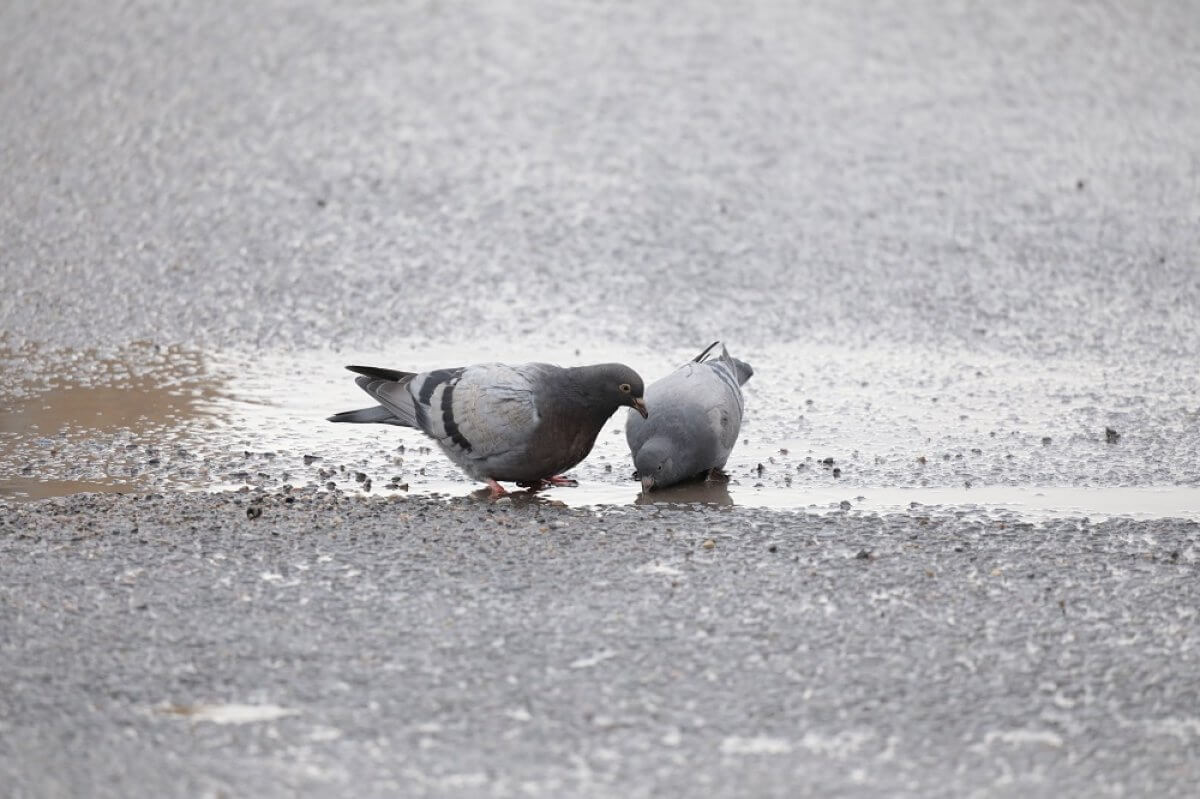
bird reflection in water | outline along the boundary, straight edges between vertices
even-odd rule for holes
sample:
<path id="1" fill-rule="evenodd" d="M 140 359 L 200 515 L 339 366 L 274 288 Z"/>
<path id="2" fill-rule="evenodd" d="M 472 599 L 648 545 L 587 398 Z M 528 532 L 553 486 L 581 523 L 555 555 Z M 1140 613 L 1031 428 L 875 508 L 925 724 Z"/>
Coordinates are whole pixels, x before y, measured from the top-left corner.
<path id="1" fill-rule="evenodd" d="M 634 500 L 634 504 L 640 505 L 655 504 L 705 504 L 731 506 L 735 503 L 728 489 L 729 482 L 701 479 L 693 482 L 684 483 L 665 488 L 641 492 Z"/>

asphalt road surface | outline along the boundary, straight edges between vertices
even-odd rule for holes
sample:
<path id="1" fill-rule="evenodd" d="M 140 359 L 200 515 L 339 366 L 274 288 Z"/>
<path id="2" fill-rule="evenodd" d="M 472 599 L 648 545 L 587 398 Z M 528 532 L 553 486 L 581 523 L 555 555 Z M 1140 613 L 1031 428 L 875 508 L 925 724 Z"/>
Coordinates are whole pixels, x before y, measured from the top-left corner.
<path id="1" fill-rule="evenodd" d="M 824 3 L 77 3 L 14 1 L 0 7 L 0 794 L 19 796 L 1188 796 L 1200 781 L 1200 679 L 1197 674 L 1200 447 L 1200 58 L 1191 41 L 1200 13 L 1189 1 L 1120 6 Z M 635 504 L 616 436 L 580 468 L 582 489 L 487 505 L 435 455 L 360 431 L 307 431 L 309 420 L 357 402 L 339 367 L 352 353 L 404 368 L 446 359 L 621 356 L 658 371 L 718 337 L 755 364 L 747 430 L 723 504 Z M 893 488 L 1008 491 L 1158 492 L 1172 501 L 1095 513 L 997 513 L 958 503 L 860 506 L 857 495 Z M 846 500 L 807 510 L 808 496 L 843 491 Z M 394 471 L 412 490 L 380 488 Z"/>

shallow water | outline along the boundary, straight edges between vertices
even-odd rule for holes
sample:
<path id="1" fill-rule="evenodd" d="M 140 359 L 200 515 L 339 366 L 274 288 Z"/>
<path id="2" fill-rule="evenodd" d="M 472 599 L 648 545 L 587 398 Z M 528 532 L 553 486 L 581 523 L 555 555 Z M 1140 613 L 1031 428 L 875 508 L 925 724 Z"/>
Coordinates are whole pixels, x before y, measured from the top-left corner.
<path id="1" fill-rule="evenodd" d="M 1086 362 L 1030 362 L 890 347 L 846 348 L 792 344 L 749 351 L 729 348 L 757 371 L 746 387 L 747 413 L 740 443 L 727 466 L 729 484 L 695 484 L 642 496 L 623 437 L 624 411 L 608 423 L 589 458 L 572 472 L 581 485 L 542 492 L 542 498 L 582 506 L 664 502 L 861 512 L 906 511 L 915 504 L 1036 518 L 1068 516 L 1200 517 L 1197 405 L 1200 383 L 1192 373 L 1168 376 Z M 420 433 L 387 426 L 334 425 L 324 420 L 331 413 L 370 404 L 341 366 L 359 362 L 415 370 L 489 360 L 547 360 L 565 364 L 623 360 L 652 381 L 695 354 L 691 349 L 662 354 L 612 347 L 487 341 L 462 345 L 410 341 L 379 351 L 310 352 L 294 355 L 220 356 L 137 345 L 121 352 L 63 354 L 26 346 L 0 352 L 9 380 L 0 416 L 0 496 L 20 501 L 83 491 L 214 490 L 312 485 L 345 491 L 462 497 L 480 488 L 455 469 Z"/>

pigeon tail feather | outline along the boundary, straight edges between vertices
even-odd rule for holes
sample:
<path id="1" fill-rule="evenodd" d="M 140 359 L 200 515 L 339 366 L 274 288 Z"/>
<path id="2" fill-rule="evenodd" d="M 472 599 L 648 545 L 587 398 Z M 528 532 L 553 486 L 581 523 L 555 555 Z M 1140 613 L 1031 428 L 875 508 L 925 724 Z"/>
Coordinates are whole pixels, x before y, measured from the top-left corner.
<path id="1" fill-rule="evenodd" d="M 393 382 L 401 382 L 408 378 L 414 377 L 415 373 L 399 371 L 385 368 L 357 365 L 349 365 L 345 368 L 352 372 L 369 377 L 381 379 Z"/>
<path id="2" fill-rule="evenodd" d="M 694 362 L 699 363 L 703 363 L 708 357 L 713 350 L 715 348 L 721 345 L 721 340 L 715 341 L 693 359 Z"/>
<path id="3" fill-rule="evenodd" d="M 697 363 L 704 363 L 712 359 L 722 360 L 726 362 L 737 380 L 739 386 L 744 385 L 754 373 L 753 368 L 747 363 L 730 355 L 722 342 L 718 340 L 709 345 L 706 349 L 692 360 Z"/>
<path id="4" fill-rule="evenodd" d="M 356 423 L 373 423 L 402 425 L 401 421 L 388 409 L 382 406 L 373 406 L 373 407 L 341 412 L 327 417 L 327 421 L 333 422 Z"/>
<path id="5" fill-rule="evenodd" d="M 730 356 L 735 371 L 739 386 L 743 385 L 753 376 L 754 372 L 753 368 L 747 363 L 739 359 Z"/>
<path id="6" fill-rule="evenodd" d="M 355 380 L 356 384 L 380 404 L 379 408 L 368 408 L 336 414 L 328 420 L 337 422 L 382 423 L 411 427 L 419 427 L 417 409 L 412 396 L 409 392 L 409 385 L 416 374 L 371 366 L 350 365 L 347 369 L 360 375 Z"/>

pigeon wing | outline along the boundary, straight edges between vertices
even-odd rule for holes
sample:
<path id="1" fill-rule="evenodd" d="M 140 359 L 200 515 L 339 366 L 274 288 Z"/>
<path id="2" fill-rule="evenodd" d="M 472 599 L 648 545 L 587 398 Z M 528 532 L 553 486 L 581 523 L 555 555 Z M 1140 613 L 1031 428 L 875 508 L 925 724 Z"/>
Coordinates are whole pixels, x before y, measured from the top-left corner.
<path id="1" fill-rule="evenodd" d="M 409 393 L 414 396 L 420 428 L 439 442 L 456 461 L 481 465 L 504 455 L 518 456 L 527 448 L 540 420 L 534 388 L 536 379 L 542 368 L 540 364 L 510 365 L 491 363 L 450 370 L 443 370 L 417 375 L 409 385 Z"/>

